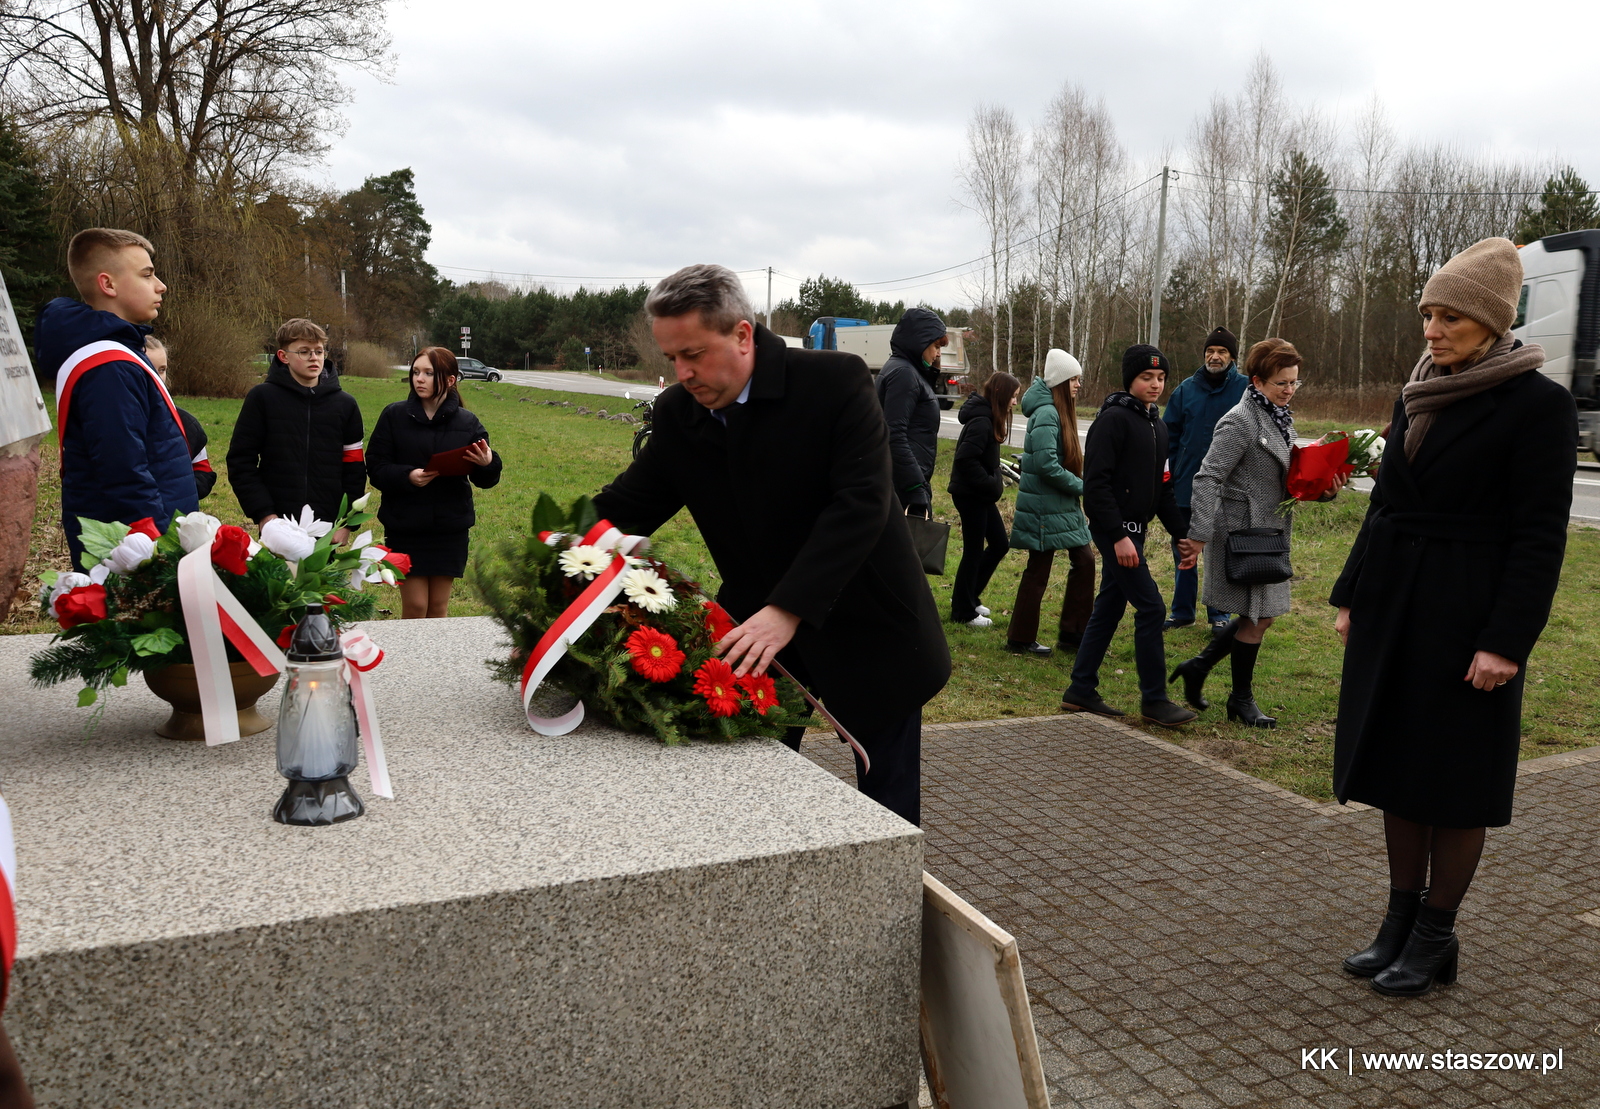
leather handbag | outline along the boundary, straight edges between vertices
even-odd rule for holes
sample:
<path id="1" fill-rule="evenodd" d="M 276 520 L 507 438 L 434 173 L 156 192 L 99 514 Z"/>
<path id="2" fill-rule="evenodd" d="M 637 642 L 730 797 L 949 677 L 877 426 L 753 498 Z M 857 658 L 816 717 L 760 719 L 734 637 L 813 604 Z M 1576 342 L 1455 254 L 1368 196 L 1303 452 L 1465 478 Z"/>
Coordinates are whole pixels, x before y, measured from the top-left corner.
<path id="1" fill-rule="evenodd" d="M 1281 529 L 1261 527 L 1234 530 L 1227 534 L 1225 558 L 1225 575 L 1230 584 L 1247 586 L 1263 586 L 1287 582 L 1293 575 L 1290 560 L 1290 541 Z"/>
<path id="2" fill-rule="evenodd" d="M 934 519 L 911 515 L 908 510 L 905 516 L 906 524 L 925 573 L 933 575 L 944 575 L 949 537 L 951 529 L 949 524 Z"/>

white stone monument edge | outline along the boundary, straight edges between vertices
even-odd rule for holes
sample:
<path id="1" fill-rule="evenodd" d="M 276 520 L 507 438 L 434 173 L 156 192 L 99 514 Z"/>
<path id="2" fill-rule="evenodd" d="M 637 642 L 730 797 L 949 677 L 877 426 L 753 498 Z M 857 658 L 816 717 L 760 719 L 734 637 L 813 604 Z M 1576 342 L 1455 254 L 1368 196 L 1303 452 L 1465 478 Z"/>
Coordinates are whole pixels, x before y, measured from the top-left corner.
<path id="1" fill-rule="evenodd" d="M 921 980 L 920 1035 L 929 1089 L 937 1109 L 1051 1109 L 1015 938 L 924 871 L 923 938 Z"/>
<path id="2" fill-rule="evenodd" d="M 38 439 L 52 428 L 52 423 L 31 364 L 4 278 L 0 274 L 0 454 L 14 455 L 27 453 Z"/>

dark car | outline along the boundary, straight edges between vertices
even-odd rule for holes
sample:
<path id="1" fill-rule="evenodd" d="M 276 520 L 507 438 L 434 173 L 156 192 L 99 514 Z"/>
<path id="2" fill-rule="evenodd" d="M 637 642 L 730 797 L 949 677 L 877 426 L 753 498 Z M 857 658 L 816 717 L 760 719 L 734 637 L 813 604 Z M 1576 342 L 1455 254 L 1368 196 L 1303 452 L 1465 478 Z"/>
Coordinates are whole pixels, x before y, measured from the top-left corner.
<path id="1" fill-rule="evenodd" d="M 471 357 L 458 357 L 457 362 L 460 378 L 465 379 L 482 379 L 492 382 L 498 382 L 502 380 L 502 373 L 497 369 L 488 366 L 479 360 Z"/>

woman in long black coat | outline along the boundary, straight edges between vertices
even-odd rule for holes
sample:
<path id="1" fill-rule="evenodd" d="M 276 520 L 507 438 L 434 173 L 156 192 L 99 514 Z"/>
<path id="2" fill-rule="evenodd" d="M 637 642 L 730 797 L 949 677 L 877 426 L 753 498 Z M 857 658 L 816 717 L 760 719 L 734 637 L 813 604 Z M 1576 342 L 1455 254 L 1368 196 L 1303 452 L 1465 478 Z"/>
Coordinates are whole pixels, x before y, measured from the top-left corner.
<path id="1" fill-rule="evenodd" d="M 1360 801 L 1383 810 L 1391 883 L 1389 911 L 1373 945 L 1345 960 L 1345 968 L 1391 996 L 1414 996 L 1455 980 L 1459 944 L 1453 932 L 1456 911 L 1475 873 L 1488 828 L 1509 824 L 1518 760 L 1526 663 L 1549 615 L 1563 562 L 1577 445 L 1576 409 L 1571 393 L 1540 373 L 1544 352 L 1510 337 L 1522 276 L 1521 261 L 1509 240 L 1490 238 L 1454 257 L 1427 284 L 1421 302 L 1428 349 L 1402 392 L 1365 521 L 1330 599 L 1346 645 L 1335 749 L 1335 794 L 1341 802 Z"/>
<path id="2" fill-rule="evenodd" d="M 499 483 L 503 460 L 488 446 L 488 433 L 475 415 L 462 407 L 456 385 L 459 375 L 455 356 L 443 347 L 430 347 L 419 352 L 410 371 L 411 392 L 407 399 L 388 405 L 380 415 L 366 453 L 369 478 L 383 495 L 377 515 L 385 530 L 385 545 L 410 557 L 412 567 L 400 585 L 403 618 L 445 617 L 453 581 L 464 574 L 468 551 L 468 532 L 476 520 L 471 486 L 487 489 Z M 426 468 L 435 455 L 463 448 L 470 471 L 464 475 L 443 474 Z"/>

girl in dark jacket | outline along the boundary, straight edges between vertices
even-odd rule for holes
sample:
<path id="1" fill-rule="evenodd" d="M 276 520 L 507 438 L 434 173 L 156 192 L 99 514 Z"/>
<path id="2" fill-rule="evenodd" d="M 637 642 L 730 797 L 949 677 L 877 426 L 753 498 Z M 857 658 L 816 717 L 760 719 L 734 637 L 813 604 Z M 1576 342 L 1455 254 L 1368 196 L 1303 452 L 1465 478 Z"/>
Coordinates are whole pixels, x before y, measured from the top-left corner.
<path id="1" fill-rule="evenodd" d="M 1459 944 L 1454 932 L 1456 912 L 1476 871 L 1488 827 L 1509 824 L 1520 748 L 1521 706 L 1528 657 L 1547 621 L 1561 575 L 1579 434 L 1572 393 L 1539 372 L 1545 353 L 1510 336 L 1524 277 L 1520 257 L 1510 240 L 1480 241 L 1445 264 L 1426 284 L 1420 303 L 1427 347 L 1393 411 L 1392 442 L 1376 480 L 1366 518 L 1331 597 L 1345 650 L 1334 757 L 1334 792 L 1340 802 L 1359 801 L 1383 810 L 1390 882 L 1388 913 L 1373 944 L 1343 961 L 1346 969 L 1390 996 L 1415 996 L 1456 979 Z"/>
<path id="2" fill-rule="evenodd" d="M 410 369 L 411 396 L 383 409 L 366 453 L 370 479 L 383 495 L 378 512 L 388 548 L 409 555 L 412 568 L 400 586 L 404 618 L 446 617 L 452 582 L 464 573 L 468 550 L 468 531 L 475 522 L 471 484 L 486 489 L 497 485 L 502 472 L 502 458 L 490 449 L 486 430 L 476 416 L 462 406 L 457 388 L 458 370 L 455 356 L 442 346 L 422 349 Z M 434 455 L 463 448 L 471 469 L 468 475 L 452 476 L 425 469 Z"/>
<path id="3" fill-rule="evenodd" d="M 1008 535 L 997 505 L 1003 492 L 999 445 L 1009 437 L 1012 414 L 1020 382 L 1010 374 L 994 373 L 981 389 L 969 395 L 958 415 L 962 428 L 954 455 L 948 489 L 962 521 L 963 551 L 952 588 L 952 620 L 976 627 L 990 627 L 989 610 L 981 604 L 982 593 L 1006 553 Z"/>

